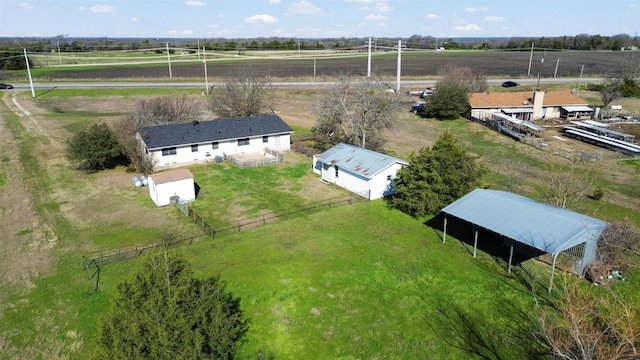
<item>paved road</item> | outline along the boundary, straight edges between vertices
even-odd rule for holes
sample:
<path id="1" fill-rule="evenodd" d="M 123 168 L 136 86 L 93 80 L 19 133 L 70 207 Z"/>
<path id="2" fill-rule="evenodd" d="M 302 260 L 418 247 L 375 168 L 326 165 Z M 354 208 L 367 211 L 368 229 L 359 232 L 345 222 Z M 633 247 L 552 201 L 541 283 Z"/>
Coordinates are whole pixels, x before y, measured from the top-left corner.
<path id="1" fill-rule="evenodd" d="M 132 82 L 119 81 L 117 82 L 69 82 L 33 83 L 34 90 L 61 89 L 113 89 L 136 88 L 200 88 L 205 89 L 205 82 L 183 82 L 179 81 L 165 82 L 157 82 L 159 81 L 147 82 L 138 81 Z M 322 87 L 335 85 L 337 82 L 275 82 L 271 84 L 276 87 L 289 88 L 303 88 Z M 546 84 L 577 83 L 580 81 L 583 83 L 594 83 L 607 81 L 603 78 L 559 78 L 547 78 L 545 79 L 540 79 L 540 84 Z M 411 88 L 435 85 L 436 80 L 403 80 L 401 83 L 401 88 Z M 530 90 L 529 87 L 537 84 L 538 78 L 530 78 L 528 79 L 515 79 L 518 83 L 525 86 L 526 90 Z M 14 83 L 14 91 L 30 91 L 32 87 L 27 83 Z M 486 81 L 491 85 L 496 85 L 512 79 L 491 79 Z M 389 82 L 389 86 L 395 88 L 396 82 Z M 209 83 L 208 86 L 215 86 L 221 84 Z"/>

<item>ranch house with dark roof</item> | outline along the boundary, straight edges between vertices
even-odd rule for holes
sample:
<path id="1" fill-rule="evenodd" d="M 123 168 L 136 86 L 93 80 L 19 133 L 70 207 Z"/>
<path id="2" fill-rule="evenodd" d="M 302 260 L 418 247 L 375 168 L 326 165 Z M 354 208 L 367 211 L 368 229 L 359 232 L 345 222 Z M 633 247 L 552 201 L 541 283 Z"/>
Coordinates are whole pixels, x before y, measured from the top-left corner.
<path id="1" fill-rule="evenodd" d="M 191 164 L 208 162 L 216 158 L 231 155 L 262 153 L 267 149 L 278 151 L 285 151 L 290 149 L 290 135 L 293 131 L 278 115 L 266 115 L 252 117 L 223 119 L 143 127 L 139 129 L 136 136 L 147 154 L 151 154 L 158 169 Z"/>

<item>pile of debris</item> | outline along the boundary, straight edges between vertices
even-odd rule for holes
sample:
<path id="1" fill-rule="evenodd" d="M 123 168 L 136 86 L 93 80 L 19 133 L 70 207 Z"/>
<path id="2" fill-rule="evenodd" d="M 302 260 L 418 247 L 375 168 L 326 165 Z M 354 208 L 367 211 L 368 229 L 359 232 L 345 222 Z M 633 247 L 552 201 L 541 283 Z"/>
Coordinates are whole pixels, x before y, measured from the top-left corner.
<path id="1" fill-rule="evenodd" d="M 596 261 L 589 265 L 585 270 L 585 276 L 587 280 L 598 286 L 605 286 L 612 282 L 625 281 L 625 278 L 621 275 L 619 271 L 615 269 L 613 265 L 598 261 Z"/>

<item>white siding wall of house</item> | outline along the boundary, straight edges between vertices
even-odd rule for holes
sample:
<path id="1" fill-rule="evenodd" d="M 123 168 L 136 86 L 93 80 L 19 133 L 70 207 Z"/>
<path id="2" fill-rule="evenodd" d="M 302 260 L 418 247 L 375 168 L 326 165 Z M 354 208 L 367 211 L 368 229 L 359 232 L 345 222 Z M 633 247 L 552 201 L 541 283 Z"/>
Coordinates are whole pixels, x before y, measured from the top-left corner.
<path id="1" fill-rule="evenodd" d="M 158 169 L 179 164 L 181 165 L 214 161 L 215 157 L 218 156 L 262 152 L 266 147 L 280 151 L 285 151 L 290 149 L 290 134 L 280 134 L 278 135 L 262 136 L 258 137 L 243 139 L 224 140 L 219 142 L 211 142 L 180 146 L 169 148 L 150 150 L 149 153 L 153 155 Z"/>
<path id="2" fill-rule="evenodd" d="M 369 179 L 342 169 L 338 168 L 336 178 L 336 170 L 334 166 L 316 163 L 314 167 L 314 172 L 320 173 L 322 179 L 328 182 L 344 188 L 352 192 L 360 194 L 368 193 L 368 200 L 374 200 L 390 194 L 386 193 L 392 180 L 396 175 L 398 170 L 402 169 L 402 164 L 396 163 Z"/>
<path id="3" fill-rule="evenodd" d="M 371 178 L 369 182 L 370 194 L 370 200 L 372 200 L 380 198 L 390 194 L 388 192 L 391 180 L 395 178 L 397 173 L 403 166 L 403 164 L 395 163 L 382 171 Z"/>
<path id="4" fill-rule="evenodd" d="M 339 168 L 336 170 L 335 166 L 325 164 L 322 166 L 321 175 L 322 179 L 328 182 L 333 183 L 350 191 L 359 194 L 370 190 L 369 188 L 368 179 Z"/>

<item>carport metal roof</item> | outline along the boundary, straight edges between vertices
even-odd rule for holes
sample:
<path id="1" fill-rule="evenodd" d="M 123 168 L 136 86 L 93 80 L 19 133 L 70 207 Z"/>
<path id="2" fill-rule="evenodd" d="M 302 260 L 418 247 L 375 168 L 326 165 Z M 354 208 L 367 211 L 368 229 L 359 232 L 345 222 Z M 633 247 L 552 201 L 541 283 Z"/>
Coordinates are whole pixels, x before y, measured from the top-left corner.
<path id="1" fill-rule="evenodd" d="M 609 224 L 603 221 L 565 209 L 542 203 L 532 199 L 508 192 L 495 190 L 477 189 L 447 206 L 442 211 L 445 215 L 445 238 L 446 236 L 446 215 L 450 215 L 551 254 L 553 258 L 553 267 L 555 267 L 555 259 L 561 252 L 580 244 L 585 243 L 585 249 L 582 261 L 581 271 L 594 260 L 598 239 Z"/>

